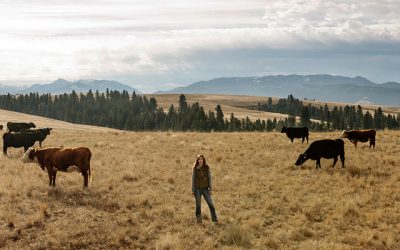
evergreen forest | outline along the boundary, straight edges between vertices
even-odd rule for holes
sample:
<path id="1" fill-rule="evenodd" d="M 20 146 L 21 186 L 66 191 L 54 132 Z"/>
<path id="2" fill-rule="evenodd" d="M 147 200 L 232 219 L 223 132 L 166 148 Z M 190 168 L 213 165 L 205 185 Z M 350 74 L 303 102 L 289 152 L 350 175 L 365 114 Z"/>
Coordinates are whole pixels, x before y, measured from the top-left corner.
<path id="1" fill-rule="evenodd" d="M 279 99 L 278 103 L 272 103 L 272 99 L 268 98 L 265 103 L 260 103 L 255 107 L 248 107 L 256 110 L 287 114 L 290 115 L 284 120 L 251 120 L 247 117 L 243 119 L 238 119 L 232 113 L 225 117 L 220 104 L 213 110 L 206 111 L 198 102 L 189 105 L 184 94 L 180 95 L 177 108 L 172 104 L 167 111 L 157 105 L 157 101 L 154 97 L 148 98 L 144 95 L 139 95 L 134 92 L 130 94 L 126 91 L 108 91 L 104 93 L 90 91 L 86 94 L 73 92 L 57 95 L 32 93 L 20 95 L 0 95 L 0 108 L 3 109 L 56 119 L 74 123 L 100 126 L 133 131 L 197 131 L 201 132 L 220 131 L 279 131 L 284 126 L 306 126 L 313 130 L 321 131 L 351 129 L 398 129 L 400 125 L 400 115 L 385 115 L 380 107 L 373 113 L 363 111 L 361 106 L 351 106 L 328 108 L 327 104 L 323 106 L 304 105 L 301 100 L 295 98 L 291 95 L 286 98 Z M 301 118 L 296 122 L 296 116 Z"/>

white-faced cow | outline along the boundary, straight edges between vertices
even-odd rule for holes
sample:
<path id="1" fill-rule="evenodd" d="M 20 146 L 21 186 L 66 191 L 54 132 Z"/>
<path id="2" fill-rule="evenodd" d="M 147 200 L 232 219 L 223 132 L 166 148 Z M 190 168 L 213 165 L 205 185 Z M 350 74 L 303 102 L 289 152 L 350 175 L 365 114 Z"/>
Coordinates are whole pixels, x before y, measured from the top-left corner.
<path id="1" fill-rule="evenodd" d="M 348 138 L 357 148 L 357 142 L 366 142 L 370 141 L 370 145 L 369 147 L 373 146 L 375 149 L 375 143 L 376 131 L 372 129 L 368 130 L 352 130 L 348 131 L 344 130 L 341 135 L 340 138 Z"/>
<path id="2" fill-rule="evenodd" d="M 292 127 L 286 127 L 284 126 L 281 131 L 281 133 L 286 133 L 287 137 L 293 142 L 294 138 L 302 138 L 302 144 L 304 141 L 306 137 L 307 140 L 307 144 L 308 142 L 308 138 L 309 134 L 308 129 L 307 127 L 298 128 Z"/>
<path id="3" fill-rule="evenodd" d="M 23 122 L 18 123 L 14 122 L 7 122 L 7 126 L 8 132 L 20 132 L 20 131 L 32 128 L 34 128 L 37 126 L 32 122 L 27 123 Z"/>
<path id="4" fill-rule="evenodd" d="M 55 186 L 55 183 L 57 171 L 67 172 L 71 172 L 75 171 L 79 172 L 83 175 L 84 181 L 83 188 L 88 187 L 88 183 L 91 178 L 90 163 L 92 153 L 89 148 L 85 147 L 65 148 L 56 147 L 52 147 L 40 149 L 30 147 L 26 152 L 21 159 L 24 163 L 28 163 L 32 162 L 36 163 L 41 167 L 43 171 L 47 170 L 49 179 L 49 185 Z"/>
<path id="5" fill-rule="evenodd" d="M 323 158 L 329 159 L 333 158 L 334 162 L 332 167 L 334 167 L 338 160 L 339 155 L 342 164 L 342 168 L 344 168 L 345 155 L 344 146 L 344 141 L 341 139 L 332 140 L 328 139 L 319 140 L 312 142 L 307 150 L 302 154 L 300 154 L 295 164 L 297 166 L 302 164 L 309 159 L 316 160 L 316 168 L 321 168 L 320 159 Z"/>

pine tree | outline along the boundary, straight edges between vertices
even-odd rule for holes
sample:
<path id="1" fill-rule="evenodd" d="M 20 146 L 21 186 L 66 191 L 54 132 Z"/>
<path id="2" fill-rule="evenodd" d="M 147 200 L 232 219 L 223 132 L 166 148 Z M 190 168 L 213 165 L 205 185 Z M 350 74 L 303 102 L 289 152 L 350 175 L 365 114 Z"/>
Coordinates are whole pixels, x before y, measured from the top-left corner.
<path id="1" fill-rule="evenodd" d="M 216 113 L 216 121 L 217 125 L 216 127 L 216 131 L 223 131 L 225 127 L 224 118 L 224 116 L 221 106 L 218 104 L 215 109 Z"/>
<path id="2" fill-rule="evenodd" d="M 310 113 L 308 107 L 304 106 L 302 109 L 300 119 L 301 126 L 309 127 L 311 123 L 310 117 Z"/>

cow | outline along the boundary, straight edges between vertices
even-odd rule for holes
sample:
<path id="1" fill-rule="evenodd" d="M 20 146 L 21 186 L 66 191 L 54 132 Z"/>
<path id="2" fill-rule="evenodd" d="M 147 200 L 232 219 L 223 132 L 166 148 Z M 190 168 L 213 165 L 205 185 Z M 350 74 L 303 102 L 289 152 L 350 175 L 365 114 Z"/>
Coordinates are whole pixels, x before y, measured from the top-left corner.
<path id="1" fill-rule="evenodd" d="M 10 132 L 21 132 L 23 130 L 31 128 L 35 128 L 37 126 L 32 122 L 27 123 L 21 122 L 22 123 L 7 122 L 7 131 Z"/>
<path id="2" fill-rule="evenodd" d="M 307 140 L 307 144 L 308 142 L 308 135 L 309 137 L 308 128 L 306 127 L 299 128 L 291 127 L 286 127 L 284 126 L 281 131 L 281 133 L 286 133 L 287 136 L 291 141 L 293 143 L 294 138 L 302 138 L 302 144 L 304 141 L 306 137 Z"/>
<path id="3" fill-rule="evenodd" d="M 320 159 L 323 158 L 329 159 L 333 158 L 334 160 L 332 168 L 336 165 L 339 155 L 342 164 L 342 168 L 344 168 L 345 155 L 344 146 L 344 141 L 341 139 L 332 140 L 330 139 L 322 139 L 324 140 L 319 140 L 312 142 L 307 150 L 302 154 L 300 154 L 295 164 L 297 166 L 301 165 L 309 159 L 316 160 L 316 168 L 321 168 Z"/>
<path id="4" fill-rule="evenodd" d="M 87 189 L 89 182 L 91 179 L 90 162 L 92 154 L 89 148 L 85 147 L 64 148 L 62 147 L 51 147 L 38 149 L 36 148 L 30 147 L 21 158 L 22 162 L 27 163 L 33 162 L 39 165 L 43 171 L 47 171 L 49 179 L 49 186 L 55 186 L 55 183 L 57 171 L 67 172 L 71 172 L 76 171 L 81 173 L 84 179 L 83 187 Z"/>
<path id="5" fill-rule="evenodd" d="M 341 135 L 340 138 L 348 138 L 357 148 L 357 142 L 366 142 L 370 141 L 369 149 L 372 145 L 374 149 L 375 147 L 375 140 L 376 132 L 374 129 L 371 129 L 367 130 L 352 130 L 348 131 L 344 130 Z"/>
<path id="6" fill-rule="evenodd" d="M 10 147 L 18 148 L 20 147 L 24 147 L 24 151 L 26 152 L 28 148 L 33 146 L 37 140 L 38 141 L 41 147 L 41 143 L 50 133 L 51 128 L 45 128 L 43 129 L 39 129 L 34 131 L 16 132 L 8 132 L 3 134 L 3 152 L 6 156 L 7 154 L 7 148 Z"/>
<path id="7" fill-rule="evenodd" d="M 0 130 L 3 130 L 3 125 L 0 125 Z"/>
<path id="8" fill-rule="evenodd" d="M 39 141 L 39 144 L 41 148 L 42 146 L 42 142 L 46 139 L 47 135 L 50 135 L 50 130 L 51 132 L 52 128 L 41 128 L 39 129 L 32 129 L 22 130 L 22 132 L 34 133 L 36 135 L 35 137 L 35 141 Z"/>

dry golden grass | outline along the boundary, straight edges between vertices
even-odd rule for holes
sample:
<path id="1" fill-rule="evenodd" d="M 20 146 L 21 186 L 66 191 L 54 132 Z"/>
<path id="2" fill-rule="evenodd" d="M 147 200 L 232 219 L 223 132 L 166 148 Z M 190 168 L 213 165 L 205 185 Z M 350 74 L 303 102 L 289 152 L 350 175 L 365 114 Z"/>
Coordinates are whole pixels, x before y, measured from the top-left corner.
<path id="1" fill-rule="evenodd" d="M 204 107 L 205 111 L 211 110 L 214 111 L 217 104 L 220 104 L 227 119 L 229 119 L 230 114 L 233 113 L 236 118 L 242 119 L 248 117 L 252 120 L 260 119 L 264 120 L 277 118 L 275 119 L 279 120 L 287 118 L 287 115 L 283 114 L 250 110 L 245 107 L 255 106 L 259 103 L 266 103 L 268 98 L 264 96 L 254 96 L 232 95 L 204 94 L 185 94 L 188 103 L 193 103 L 197 102 Z M 156 98 L 159 106 L 167 110 L 172 104 L 176 107 L 178 107 L 179 94 L 153 94 L 145 96 Z M 396 114 L 400 113 L 400 107 L 394 107 L 378 105 L 366 105 L 362 104 L 363 110 L 368 111 L 373 113 L 379 107 L 381 107 L 385 113 Z M 307 105 L 310 103 L 316 106 L 324 106 L 326 102 L 329 108 L 336 106 L 356 105 L 351 103 L 329 102 L 302 100 Z M 279 98 L 277 97 L 272 97 L 273 103 L 277 102 Z"/>
<path id="2" fill-rule="evenodd" d="M 49 187 L 47 174 L 34 164 L 24 164 L 17 159 L 24 153 L 22 149 L 9 149 L 9 157 L 1 156 L 0 174 L 0 247 L 7 249 L 174 249 L 267 249 L 400 249 L 400 195 L 398 191 L 400 180 L 400 131 L 378 131 L 376 150 L 369 149 L 366 144 L 359 144 L 357 150 L 347 139 L 345 143 L 347 168 L 331 167 L 333 160 L 321 160 L 322 169 L 315 169 L 315 161 L 308 161 L 300 168 L 294 166 L 295 159 L 309 146 L 297 140 L 292 144 L 285 134 L 277 133 L 147 133 L 114 131 L 89 127 L 85 130 L 71 126 L 57 128 L 44 142 L 44 146 L 88 146 L 93 152 L 91 168 L 93 180 L 88 190 L 82 190 L 83 178 L 77 173 L 58 173 L 55 188 Z M 194 212 L 194 199 L 191 194 L 191 166 L 198 153 L 203 153 L 212 170 L 214 189 L 213 197 L 220 223 L 214 226 L 211 222 L 208 208 L 203 200 L 203 224 L 196 224 Z M 325 138 L 337 138 L 341 132 L 310 133 L 310 141 Z"/>
<path id="3" fill-rule="evenodd" d="M 264 112 L 255 110 L 250 110 L 244 107 L 257 105 L 258 102 L 263 103 L 267 102 L 267 97 L 257 96 L 222 95 L 212 94 L 211 95 L 201 94 L 185 94 L 186 99 L 188 103 L 193 103 L 198 102 L 203 108 L 207 113 L 209 109 L 215 112 L 216 105 L 220 104 L 223 111 L 226 119 L 230 119 L 229 118 L 232 112 L 236 118 L 241 119 L 248 117 L 252 120 L 256 120 L 259 119 L 264 120 L 277 118 L 275 119 L 279 120 L 284 119 L 289 116 L 282 114 L 268 112 Z M 179 94 L 152 94 L 145 96 L 151 97 L 155 97 L 160 107 L 161 106 L 166 112 L 173 103 L 174 107 L 179 107 Z M 274 100 L 278 100 L 275 97 Z"/>

